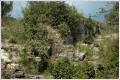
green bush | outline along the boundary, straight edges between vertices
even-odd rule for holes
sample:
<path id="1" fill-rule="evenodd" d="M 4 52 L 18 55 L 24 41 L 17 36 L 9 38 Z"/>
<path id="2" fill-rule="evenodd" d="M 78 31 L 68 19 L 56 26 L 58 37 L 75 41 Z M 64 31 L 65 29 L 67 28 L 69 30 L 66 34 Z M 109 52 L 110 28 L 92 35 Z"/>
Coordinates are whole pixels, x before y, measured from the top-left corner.
<path id="1" fill-rule="evenodd" d="M 109 14 L 108 14 L 105 16 L 106 20 L 107 23 L 111 25 L 119 25 L 119 2 L 112 2 L 114 3 L 112 9 L 110 9 Z"/>
<path id="2" fill-rule="evenodd" d="M 24 9 L 23 8 L 24 19 L 24 23 L 26 27 L 26 31 L 27 33 L 25 34 L 37 34 L 34 32 L 38 32 L 36 31 L 39 27 L 39 25 L 37 24 L 41 23 L 49 25 L 54 28 L 55 28 L 59 29 L 60 33 L 64 36 L 68 35 L 73 37 L 73 39 L 79 38 L 75 35 L 80 32 L 82 33 L 85 31 L 81 29 L 85 28 L 83 26 L 83 22 L 80 21 L 85 18 L 80 14 L 79 14 L 75 8 L 70 6 L 66 4 L 64 3 L 66 2 L 46 2 L 48 3 L 43 2 L 39 2 L 33 3 L 35 2 L 30 2 L 28 7 Z M 68 31 L 72 32 L 70 33 L 72 34 L 68 34 Z"/>
<path id="3" fill-rule="evenodd" d="M 99 27 L 98 23 L 99 25 L 99 23 L 91 19 L 92 18 L 86 19 L 85 17 L 85 35 L 84 33 L 82 41 L 89 44 L 94 42 L 94 39 L 99 32 L 99 28 L 97 31 L 97 27 Z"/>
<path id="4" fill-rule="evenodd" d="M 78 66 L 74 67 L 74 74 L 72 78 L 75 79 L 88 79 L 88 77 L 85 73 L 83 68 L 82 68 L 80 64 Z"/>
<path id="5" fill-rule="evenodd" d="M 82 40 L 84 43 L 91 44 L 94 42 L 94 37 L 89 35 L 84 35 L 83 39 Z"/>
<path id="6" fill-rule="evenodd" d="M 28 66 L 29 64 L 28 65 L 29 61 L 27 58 L 27 49 L 25 47 L 22 51 L 22 54 L 20 55 L 21 57 L 20 64 L 25 65 L 23 66 Z"/>
<path id="7" fill-rule="evenodd" d="M 27 44 L 30 45 L 30 52 L 36 56 L 39 56 L 42 51 L 43 48 L 40 40 L 32 40 Z"/>
<path id="8" fill-rule="evenodd" d="M 94 47 L 87 45 L 88 46 L 81 45 L 81 42 L 78 42 L 75 46 L 76 49 L 79 49 L 80 52 L 88 53 L 86 55 L 86 57 L 91 58 L 92 54 L 92 48 Z"/>
<path id="9" fill-rule="evenodd" d="M 94 66 L 91 64 L 86 63 L 84 68 L 84 72 L 88 77 L 89 78 L 94 78 L 95 77 L 95 73 Z"/>
<path id="10" fill-rule="evenodd" d="M 50 70 L 52 75 L 56 78 L 59 79 L 71 79 L 73 74 L 73 67 L 71 66 L 69 61 L 68 58 L 64 57 L 66 58 L 64 58 L 57 60 L 57 62 L 52 65 L 52 67 L 48 68 L 53 70 Z"/>
<path id="11" fill-rule="evenodd" d="M 20 53 L 20 58 L 21 58 L 19 62 L 19 64 L 23 65 L 24 67 L 25 72 L 28 73 L 34 74 L 38 74 L 38 67 L 34 59 L 34 56 L 27 53 L 28 51 L 27 47 L 26 49 L 25 47 L 22 51 L 21 55 Z M 31 57 L 31 59 L 27 58 L 30 57 Z"/>
<path id="12" fill-rule="evenodd" d="M 9 38 L 9 42 L 12 43 L 16 43 L 15 37 L 12 36 Z"/>
<path id="13" fill-rule="evenodd" d="M 61 33 L 63 37 L 67 37 L 69 30 L 70 30 L 68 26 L 64 21 L 63 24 L 62 22 L 59 26 L 58 24 L 58 29 L 60 33 Z"/>
<path id="14" fill-rule="evenodd" d="M 74 71 L 73 80 L 74 78 L 77 79 L 86 79 L 95 78 L 95 73 L 94 66 L 91 64 L 86 63 L 82 65 L 84 66 L 82 67 L 79 63 L 79 65 L 74 67 Z"/>
<path id="15" fill-rule="evenodd" d="M 49 45 L 55 40 L 51 38 L 48 36 L 48 31 L 47 26 L 41 23 L 40 23 L 36 25 L 34 25 L 31 23 L 33 26 L 28 26 L 24 25 L 26 26 L 25 29 L 25 35 L 27 38 L 27 45 L 31 47 L 30 48 L 31 53 L 32 53 L 36 56 L 38 56 L 41 52 L 42 54 L 43 48 L 44 47 Z"/>
<path id="16" fill-rule="evenodd" d="M 86 63 L 81 65 L 81 64 L 80 64 L 76 66 L 74 66 L 74 65 L 70 63 L 69 59 L 66 57 L 62 58 L 61 58 L 57 60 L 57 61 L 53 63 L 49 63 L 49 65 L 48 69 L 53 76 L 58 79 L 85 79 L 86 77 L 86 79 L 90 78 L 94 78 L 95 76 L 94 66 L 91 64 Z"/>

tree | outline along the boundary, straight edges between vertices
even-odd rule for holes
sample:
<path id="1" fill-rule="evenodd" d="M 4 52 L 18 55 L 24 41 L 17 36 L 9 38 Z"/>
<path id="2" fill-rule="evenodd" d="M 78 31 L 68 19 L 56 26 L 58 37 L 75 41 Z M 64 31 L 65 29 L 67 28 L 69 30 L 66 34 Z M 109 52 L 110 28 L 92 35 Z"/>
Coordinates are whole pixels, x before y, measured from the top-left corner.
<path id="1" fill-rule="evenodd" d="M 12 9 L 13 2 L 11 1 L 7 2 L 9 1 L 4 2 L 6 1 L 2 1 L 1 4 L 1 9 L 2 17 L 6 16 L 7 14 L 8 13 L 9 13 Z"/>
<path id="2" fill-rule="evenodd" d="M 76 9 L 74 8 L 76 7 L 70 6 L 68 5 L 63 2 L 58 2 L 60 1 L 54 2 L 43 2 L 39 1 L 41 2 L 29 2 L 29 6 L 28 7 L 23 9 L 24 18 L 24 22 L 26 31 L 26 35 L 31 36 L 32 36 L 32 39 L 34 35 L 36 39 L 37 38 L 40 39 L 42 38 L 38 37 L 42 35 L 35 36 L 37 32 L 41 32 L 43 31 L 38 31 L 41 23 L 45 25 L 49 25 L 53 28 L 58 29 L 58 30 L 61 34 L 62 36 L 67 37 L 63 40 L 72 40 L 69 42 L 73 42 L 73 44 L 75 44 L 79 41 L 82 40 L 82 36 L 85 32 L 90 32 L 90 34 L 88 33 L 88 37 L 89 35 L 91 36 L 89 37 L 94 36 L 96 35 L 92 33 L 93 29 L 97 26 L 93 20 L 87 19 L 86 21 L 85 17 L 82 16 L 82 14 L 78 13 Z M 89 23 L 91 24 L 88 24 Z"/>
<path id="3" fill-rule="evenodd" d="M 29 4 L 28 8 L 23 9 L 24 18 L 24 22 L 26 27 L 25 27 L 28 32 L 32 31 L 30 34 L 27 35 L 33 34 L 32 33 L 32 32 L 36 32 L 34 31 L 33 30 L 38 27 L 38 23 L 39 25 L 40 23 L 49 25 L 53 28 L 55 28 L 59 29 L 58 26 L 63 23 L 65 23 L 68 27 L 69 29 L 70 27 L 70 32 L 72 32 L 73 35 L 74 33 L 74 32 L 78 30 L 75 28 L 82 29 L 78 27 L 82 27 L 78 24 L 80 24 L 79 21 L 80 23 L 79 19 L 80 20 L 79 18 L 81 17 L 81 14 L 77 13 L 76 9 L 75 8 L 68 5 L 63 2 L 29 2 Z M 67 30 L 65 31 L 63 32 L 65 32 L 69 31 Z M 71 36 L 75 37 L 74 36 L 74 35 Z"/>
<path id="4" fill-rule="evenodd" d="M 119 2 L 108 2 L 107 5 L 104 5 L 108 7 L 100 8 L 99 7 L 100 11 L 95 13 L 104 14 L 105 14 L 106 23 L 110 25 L 119 25 Z"/>
<path id="5" fill-rule="evenodd" d="M 119 2 L 115 2 L 114 4 L 113 2 L 113 6 L 111 10 L 110 8 L 109 14 L 108 14 L 105 16 L 106 20 L 107 23 L 113 25 L 119 25 Z"/>

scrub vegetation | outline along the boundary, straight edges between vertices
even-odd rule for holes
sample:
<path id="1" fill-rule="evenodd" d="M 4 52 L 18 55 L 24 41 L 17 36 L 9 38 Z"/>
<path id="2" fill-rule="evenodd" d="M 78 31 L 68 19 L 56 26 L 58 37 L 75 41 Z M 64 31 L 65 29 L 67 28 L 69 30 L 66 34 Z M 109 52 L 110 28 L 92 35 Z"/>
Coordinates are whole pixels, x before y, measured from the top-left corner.
<path id="1" fill-rule="evenodd" d="M 22 13 L 23 11 L 24 18 L 20 19 L 16 19 L 7 15 L 12 9 L 12 6 L 13 2 L 8 2 L 2 1 L 1 4 L 2 20 L 2 24 L 1 28 L 2 30 L 1 34 L 2 38 L 2 49 L 6 51 L 9 55 L 11 52 L 11 57 L 16 57 L 16 59 L 19 55 L 19 59 L 17 63 L 18 64 L 22 66 L 22 71 L 24 74 L 35 75 L 33 76 L 40 75 L 45 76 L 45 78 L 50 78 L 48 77 L 52 76 L 52 78 L 61 79 L 90 79 L 115 78 L 119 78 L 119 40 L 118 36 L 119 24 L 119 3 L 117 2 L 112 2 L 113 6 L 109 11 L 109 13 L 105 15 L 106 22 L 102 23 L 98 21 L 93 20 L 91 17 L 87 18 L 82 15 L 83 14 L 78 13 L 75 7 L 71 6 L 70 6 L 64 2 L 58 2 L 60 1 L 54 2 L 50 1 L 46 2 L 41 1 L 37 2 L 33 1 L 27 3 L 30 4 L 25 8 L 23 8 Z M 2 68 L 2 78 L 32 78 L 30 77 L 25 75 L 21 77 L 16 77 L 10 76 L 14 74 L 11 73 L 10 75 L 9 71 L 5 72 L 5 68 L 7 70 L 8 67 L 4 68 Z M 13 49 L 9 52 L 9 48 L 12 48 L 5 45 L 4 46 L 5 42 L 8 46 L 11 45 L 16 45 L 18 49 Z M 10 64 L 18 60 L 14 60 L 14 58 L 12 58 L 12 62 L 8 64 Z M 9 65 L 7 64 L 3 64 L 4 62 L 1 63 L 4 65 Z M 101 13 L 102 14 L 105 12 Z"/>

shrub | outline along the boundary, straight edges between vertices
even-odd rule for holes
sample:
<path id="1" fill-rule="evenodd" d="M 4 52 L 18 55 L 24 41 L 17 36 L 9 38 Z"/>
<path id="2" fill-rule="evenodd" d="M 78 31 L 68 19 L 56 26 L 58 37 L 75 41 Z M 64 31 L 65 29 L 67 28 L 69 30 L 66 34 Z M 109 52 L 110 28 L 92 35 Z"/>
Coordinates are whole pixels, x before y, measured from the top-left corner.
<path id="1" fill-rule="evenodd" d="M 84 73 L 84 69 L 81 67 L 80 63 L 78 66 L 74 67 L 74 72 L 75 70 L 73 77 L 71 78 L 76 79 L 87 79 L 89 77 Z"/>
<path id="2" fill-rule="evenodd" d="M 75 66 L 72 64 L 70 62 L 67 57 L 65 57 L 63 58 L 58 59 L 55 63 L 49 63 L 49 65 L 48 69 L 53 76 L 58 79 L 62 79 L 60 78 L 65 79 L 81 79 L 85 78 L 83 79 L 87 78 L 86 79 L 90 78 L 94 78 L 95 77 L 95 73 L 94 66 L 91 64 L 87 64 L 89 63 L 82 64 L 82 67 L 81 64 Z"/>
<path id="3" fill-rule="evenodd" d="M 9 38 L 9 42 L 12 43 L 16 43 L 15 37 L 12 36 Z"/>
<path id="4" fill-rule="evenodd" d="M 114 3 L 112 8 L 109 10 L 109 14 L 108 14 L 105 16 L 106 20 L 107 23 L 111 25 L 119 25 L 119 2 L 112 2 Z"/>
<path id="5" fill-rule="evenodd" d="M 80 52 L 88 53 L 86 54 L 86 58 L 91 58 L 92 56 L 92 48 L 94 47 L 87 45 L 88 46 L 81 45 L 81 42 L 78 42 L 75 46 L 76 49 L 79 49 Z"/>
<path id="6" fill-rule="evenodd" d="M 94 43 L 94 38 L 95 38 L 98 33 L 99 35 L 99 23 L 91 19 L 92 18 L 87 19 L 86 18 L 84 19 L 85 23 L 84 26 L 85 24 L 85 31 L 84 29 L 85 34 L 82 36 L 84 36 L 82 41 L 86 43 L 91 44 L 93 41 Z"/>
<path id="7" fill-rule="evenodd" d="M 80 79 L 86 79 L 95 78 L 95 73 L 94 66 L 91 64 L 89 64 L 85 62 L 85 65 L 84 63 L 82 67 L 79 63 L 79 65 L 74 67 L 75 72 L 74 73 L 73 78 Z"/>
<path id="8" fill-rule="evenodd" d="M 42 47 L 41 41 L 39 40 L 32 40 L 28 42 L 28 44 L 30 47 L 30 53 L 34 54 L 34 56 L 37 56 L 41 54 L 39 53 L 41 53 L 43 48 Z"/>
<path id="9" fill-rule="evenodd" d="M 28 26 L 24 25 L 26 26 L 25 29 L 26 30 L 25 33 L 27 34 L 25 34 L 27 38 L 27 45 L 31 47 L 30 48 L 31 53 L 32 53 L 36 56 L 37 56 L 41 53 L 43 52 L 43 48 L 46 46 L 51 44 L 54 40 L 55 39 L 51 39 L 48 35 L 48 31 L 47 26 L 41 23 L 40 23 L 36 25 L 33 25 L 31 22 L 32 26 Z"/>
<path id="10" fill-rule="evenodd" d="M 91 64 L 86 63 L 84 68 L 84 72 L 88 77 L 89 78 L 94 78 L 95 77 L 95 73 L 94 66 Z"/>
<path id="11" fill-rule="evenodd" d="M 20 58 L 21 58 L 19 63 L 24 66 L 24 69 L 26 73 L 37 74 L 38 72 L 38 65 L 37 67 L 34 60 L 34 56 L 27 53 L 28 51 L 27 47 L 26 49 L 25 47 L 22 51 L 22 54 L 20 54 Z M 30 61 L 28 57 L 31 57 L 31 59 Z"/>
<path id="12" fill-rule="evenodd" d="M 94 37 L 89 35 L 84 35 L 83 39 L 81 40 L 85 43 L 90 44 L 94 42 Z"/>
<path id="13" fill-rule="evenodd" d="M 28 49 L 24 48 L 21 55 L 20 54 L 21 58 L 20 63 L 21 64 L 25 66 L 28 66 L 29 60 L 28 62 L 27 55 L 27 50 Z"/>
<path id="14" fill-rule="evenodd" d="M 118 70 L 119 66 L 119 56 L 118 58 L 119 52 L 118 39 L 115 39 L 111 40 L 103 41 L 103 43 L 104 45 L 103 46 L 101 45 L 102 49 L 100 52 L 100 58 L 101 60 L 99 61 L 103 61 L 102 62 L 101 66 L 102 65 L 104 69 L 105 70 L 99 71 L 99 74 L 102 74 L 103 73 L 103 75 L 100 75 L 102 76 L 100 77 L 107 78 L 113 77 L 111 78 L 115 77 L 113 78 L 118 78 L 118 74 L 119 68 Z M 104 46 L 105 45 L 107 45 L 107 48 L 102 47 Z M 100 76 L 96 76 L 99 78 Z M 113 73 L 112 75 L 110 74 Z"/>
<path id="15" fill-rule="evenodd" d="M 53 70 L 50 70 L 52 75 L 56 78 L 58 79 L 62 79 L 60 78 L 65 79 L 71 79 L 73 74 L 73 69 L 71 64 L 70 66 L 70 63 L 68 59 L 69 58 L 64 57 L 66 58 L 64 58 L 57 60 L 58 61 L 53 64 L 53 66 L 54 67 L 48 68 Z"/>
<path id="16" fill-rule="evenodd" d="M 83 23 L 85 23 L 80 21 L 84 18 L 81 14 L 79 14 L 75 8 L 70 6 L 66 4 L 64 3 L 66 2 L 46 2 L 48 3 L 43 2 L 39 2 L 33 3 L 35 2 L 29 2 L 29 4 L 28 8 L 23 9 L 24 19 L 24 23 L 26 27 L 26 31 L 27 33 L 25 34 L 37 34 L 34 32 L 37 32 L 37 28 L 39 30 L 39 28 L 38 24 L 41 23 L 49 25 L 54 28 L 58 28 L 60 32 L 63 36 L 66 36 L 67 34 L 71 36 L 72 36 L 72 37 L 75 41 L 72 42 L 75 42 L 76 40 L 76 38 L 79 38 L 75 35 L 80 32 L 82 33 L 85 31 L 83 30 L 82 30 L 84 27 Z M 69 29 L 72 34 L 73 35 L 69 34 L 68 33 Z M 38 31 L 41 32 L 42 32 L 42 31 Z M 31 33 L 28 33 L 29 32 Z"/>
<path id="17" fill-rule="evenodd" d="M 60 33 L 61 33 L 63 37 L 67 37 L 69 30 L 70 30 L 68 26 L 64 21 L 63 24 L 62 22 L 59 26 L 58 24 L 58 29 Z"/>

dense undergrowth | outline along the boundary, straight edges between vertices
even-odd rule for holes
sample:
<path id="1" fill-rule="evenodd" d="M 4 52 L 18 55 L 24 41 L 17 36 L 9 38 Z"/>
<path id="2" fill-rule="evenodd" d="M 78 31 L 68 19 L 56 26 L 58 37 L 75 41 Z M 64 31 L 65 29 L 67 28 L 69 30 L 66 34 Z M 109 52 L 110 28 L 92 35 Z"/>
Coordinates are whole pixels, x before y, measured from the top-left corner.
<path id="1" fill-rule="evenodd" d="M 101 68 L 102 68 L 100 72 L 98 73 L 98 77 L 96 78 L 107 78 L 109 77 L 114 78 L 118 78 L 115 76 L 119 75 L 119 69 L 118 71 L 119 67 L 119 60 L 118 62 L 119 56 L 118 57 L 119 53 L 119 47 L 118 43 L 119 43 L 118 39 L 108 40 L 109 39 L 105 40 L 101 43 L 100 42 L 101 46 L 100 44 L 101 48 L 101 50 L 99 54 L 100 58 L 100 62 L 102 63 Z M 104 46 L 107 45 L 106 47 Z M 99 75 L 102 74 L 104 75 Z"/>
<path id="2" fill-rule="evenodd" d="M 95 78 L 95 71 L 93 65 L 86 62 L 83 63 L 85 64 L 79 64 L 76 66 L 72 65 L 67 57 L 62 58 L 58 59 L 55 63 L 50 63 L 48 69 L 49 72 L 56 78 L 61 79 L 59 78 L 67 79 L 65 78 L 70 79 L 75 79 L 82 78 L 80 79 L 91 78 Z"/>
<path id="3" fill-rule="evenodd" d="M 23 53 L 19 56 L 21 56 L 20 64 L 22 64 L 25 68 L 27 73 L 36 74 L 53 75 L 55 79 L 56 78 L 62 78 L 66 79 L 67 78 L 72 79 L 76 79 L 80 78 L 84 79 L 93 78 L 118 78 L 119 68 L 119 59 L 118 54 L 119 56 L 119 51 L 118 42 L 119 44 L 118 38 L 116 39 L 109 39 L 109 38 L 97 43 L 96 44 L 95 40 L 98 35 L 102 35 L 103 36 L 106 34 L 113 33 L 117 33 L 118 35 L 118 24 L 115 25 L 107 24 L 106 25 L 99 22 L 95 21 L 90 18 L 86 18 L 81 15 L 83 14 L 79 14 L 75 8 L 68 5 L 63 2 L 29 2 L 29 6 L 28 7 L 23 9 L 24 18 L 22 19 L 16 19 L 9 17 L 2 17 L 2 42 L 3 42 L 8 39 L 9 43 L 17 44 L 21 44 L 25 48 L 20 52 Z M 51 62 L 50 58 L 52 54 L 50 55 L 46 55 L 46 48 L 55 44 L 60 44 L 64 45 L 69 44 L 73 44 L 74 49 L 78 48 L 80 52 L 85 52 L 88 54 L 86 55 L 89 59 L 92 55 L 92 48 L 94 47 L 89 46 L 90 44 L 94 44 L 101 48 L 100 49 L 99 55 L 100 59 L 99 60 L 100 64 L 98 67 L 97 73 L 95 73 L 94 66 L 86 61 L 83 62 L 83 64 L 73 65 L 67 57 L 58 59 L 57 61 L 53 62 Z M 50 30 L 56 31 L 57 34 L 59 34 L 59 38 L 54 38 L 54 33 L 50 35 Z M 43 63 L 38 63 L 35 61 L 35 57 L 41 57 L 43 61 L 41 62 Z M 88 46 L 82 46 L 79 44 L 83 43 L 88 44 Z M 28 56 L 32 58 L 31 62 L 28 58 Z M 63 42 L 60 40 L 62 38 Z"/>

